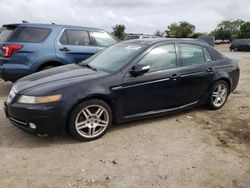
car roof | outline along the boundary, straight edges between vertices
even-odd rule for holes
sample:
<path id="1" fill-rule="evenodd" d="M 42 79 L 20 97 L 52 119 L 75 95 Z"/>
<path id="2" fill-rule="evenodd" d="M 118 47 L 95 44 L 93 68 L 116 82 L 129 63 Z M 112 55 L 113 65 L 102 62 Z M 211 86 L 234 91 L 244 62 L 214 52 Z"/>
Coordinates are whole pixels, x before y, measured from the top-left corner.
<path id="1" fill-rule="evenodd" d="M 209 45 L 206 42 L 200 39 L 196 39 L 176 38 L 148 38 L 146 39 L 136 39 L 124 41 L 122 43 L 130 45 L 146 45 L 150 46 L 161 43 L 170 42 L 181 42 L 193 44 L 204 45 Z"/>
<path id="2" fill-rule="evenodd" d="M 103 31 L 103 29 L 88 27 L 83 26 L 67 25 L 53 24 L 55 23 L 49 24 L 33 23 L 15 23 L 13 24 L 6 24 L 2 26 L 5 27 L 17 27 L 21 26 L 26 27 L 42 27 L 51 28 L 55 27 L 68 28 L 79 29 L 94 30 L 98 30 Z"/>

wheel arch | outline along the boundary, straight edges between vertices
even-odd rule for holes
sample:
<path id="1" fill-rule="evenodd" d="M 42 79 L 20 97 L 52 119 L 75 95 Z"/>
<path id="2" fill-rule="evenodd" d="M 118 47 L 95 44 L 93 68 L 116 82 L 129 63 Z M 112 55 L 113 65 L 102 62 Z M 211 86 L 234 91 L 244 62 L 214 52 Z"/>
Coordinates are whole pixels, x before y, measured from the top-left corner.
<path id="1" fill-rule="evenodd" d="M 231 93 L 232 85 L 232 84 L 229 78 L 225 77 L 221 77 L 223 78 L 219 78 L 214 81 L 211 87 L 213 87 L 215 83 L 219 82 L 220 81 L 225 81 L 228 85 L 230 93 Z"/>
<path id="2" fill-rule="evenodd" d="M 91 95 L 79 100 L 72 106 L 67 114 L 67 119 L 66 130 L 68 130 L 68 124 L 71 114 L 76 107 L 81 103 L 88 100 L 95 99 L 101 100 L 105 102 L 111 109 L 113 119 L 112 122 L 116 122 L 118 117 L 117 111 L 115 106 L 111 99 L 104 95 L 100 94 L 93 94 L 95 95 Z"/>
<path id="3" fill-rule="evenodd" d="M 37 67 L 36 72 L 37 72 L 48 66 L 60 66 L 64 65 L 64 64 L 58 61 L 53 60 L 51 61 L 47 61 L 42 63 Z"/>

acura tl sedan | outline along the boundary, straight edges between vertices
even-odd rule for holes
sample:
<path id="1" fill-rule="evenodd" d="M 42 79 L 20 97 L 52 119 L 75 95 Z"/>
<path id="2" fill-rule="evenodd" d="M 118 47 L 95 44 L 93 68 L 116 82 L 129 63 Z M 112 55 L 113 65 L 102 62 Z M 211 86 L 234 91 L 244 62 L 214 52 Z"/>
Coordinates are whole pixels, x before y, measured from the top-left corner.
<path id="1" fill-rule="evenodd" d="M 36 73 L 21 79 L 14 84 L 6 100 L 4 109 L 7 117 L 13 125 L 25 131 L 39 135 L 53 135 L 68 132 L 76 138 L 86 141 L 94 140 L 104 135 L 112 124 L 149 117 L 162 115 L 205 104 L 210 109 L 215 110 L 221 108 L 225 103 L 229 95 L 237 86 L 240 72 L 239 63 L 235 60 L 230 59 L 203 42 L 192 39 L 140 39 L 122 42 L 110 47 L 79 64 L 71 64 Z"/>

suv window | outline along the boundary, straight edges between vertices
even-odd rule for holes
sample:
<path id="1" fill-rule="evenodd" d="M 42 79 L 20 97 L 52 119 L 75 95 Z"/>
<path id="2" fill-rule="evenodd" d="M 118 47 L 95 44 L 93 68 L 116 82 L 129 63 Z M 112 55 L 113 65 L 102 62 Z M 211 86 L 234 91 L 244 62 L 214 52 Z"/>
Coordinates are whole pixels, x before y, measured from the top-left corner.
<path id="1" fill-rule="evenodd" d="M 2 32 L 0 34 L 0 42 L 6 42 L 14 30 L 16 28 L 3 28 Z"/>
<path id="2" fill-rule="evenodd" d="M 97 46 L 105 47 L 110 46 L 118 42 L 112 37 L 112 36 L 105 32 L 99 32 L 93 31 L 95 32 L 91 32 L 91 35 L 95 41 Z"/>
<path id="3" fill-rule="evenodd" d="M 60 43 L 66 45 L 73 45 L 86 46 L 90 45 L 90 41 L 89 36 L 87 31 L 82 30 L 70 29 L 66 29 L 63 33 L 60 39 Z"/>
<path id="4" fill-rule="evenodd" d="M 172 68 L 176 66 L 176 54 L 175 47 L 172 43 L 171 45 L 166 45 L 154 48 L 138 63 L 141 64 L 146 65 L 150 65 L 150 71 L 158 70 L 163 69 Z"/>
<path id="5" fill-rule="evenodd" d="M 244 39 L 242 39 L 240 43 L 240 45 L 247 45 L 248 43 L 248 41 Z"/>
<path id="6" fill-rule="evenodd" d="M 184 65 L 195 64 L 199 64 L 203 63 L 207 61 L 211 61 L 211 57 L 209 53 L 205 54 L 206 52 L 201 46 L 188 44 L 179 44 L 180 54 L 181 60 L 181 64 Z M 204 55 L 207 56 L 206 61 Z M 203 51 L 203 49 L 204 50 L 204 54 Z"/>
<path id="7" fill-rule="evenodd" d="M 23 27 L 18 27 L 8 41 L 11 42 L 23 42 L 38 43 L 42 42 L 48 36 L 51 31 L 51 29 L 45 28 L 41 28 Z"/>

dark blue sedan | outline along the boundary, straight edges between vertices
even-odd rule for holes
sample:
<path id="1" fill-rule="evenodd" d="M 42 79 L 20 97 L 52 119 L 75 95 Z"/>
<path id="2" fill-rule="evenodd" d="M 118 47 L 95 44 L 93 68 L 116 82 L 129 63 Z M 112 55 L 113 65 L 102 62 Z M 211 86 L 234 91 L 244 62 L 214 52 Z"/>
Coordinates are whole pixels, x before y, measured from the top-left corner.
<path id="1" fill-rule="evenodd" d="M 210 109 L 215 110 L 221 108 L 225 103 L 229 95 L 237 87 L 240 71 L 238 62 L 227 57 L 206 44 L 198 40 L 170 39 L 145 39 L 143 40 L 130 40 L 112 46 L 79 64 L 72 64 L 40 72 L 21 79 L 14 84 L 5 103 L 5 112 L 11 123 L 21 129 L 36 134 L 56 134 L 68 132 L 76 138 L 86 141 L 97 139 L 106 133 L 113 122 L 122 122 L 154 116 L 162 115 L 205 104 Z"/>

